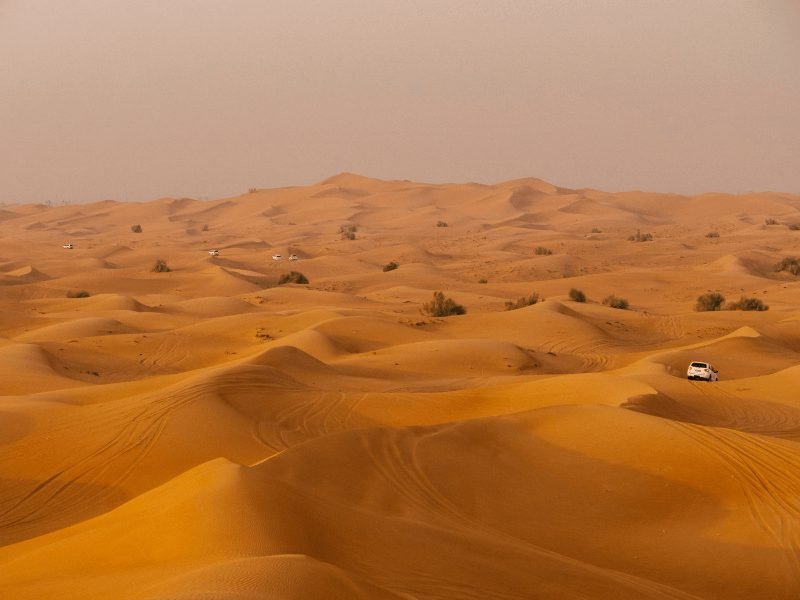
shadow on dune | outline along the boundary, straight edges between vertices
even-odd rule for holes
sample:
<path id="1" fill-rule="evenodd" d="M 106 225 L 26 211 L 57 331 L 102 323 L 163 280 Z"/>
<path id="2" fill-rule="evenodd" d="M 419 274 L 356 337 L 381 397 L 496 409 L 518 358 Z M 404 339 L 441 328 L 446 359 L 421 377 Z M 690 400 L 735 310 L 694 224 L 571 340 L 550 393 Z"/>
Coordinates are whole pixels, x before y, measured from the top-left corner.
<path id="1" fill-rule="evenodd" d="M 717 396 L 716 401 L 711 397 L 704 395 L 701 400 L 690 398 L 677 399 L 661 392 L 633 397 L 621 405 L 622 408 L 674 421 L 712 427 L 718 427 L 794 441 L 800 441 L 800 409 L 791 407 L 766 400 L 747 400 L 730 395 Z M 700 382 L 692 385 L 699 386 L 714 385 Z"/>

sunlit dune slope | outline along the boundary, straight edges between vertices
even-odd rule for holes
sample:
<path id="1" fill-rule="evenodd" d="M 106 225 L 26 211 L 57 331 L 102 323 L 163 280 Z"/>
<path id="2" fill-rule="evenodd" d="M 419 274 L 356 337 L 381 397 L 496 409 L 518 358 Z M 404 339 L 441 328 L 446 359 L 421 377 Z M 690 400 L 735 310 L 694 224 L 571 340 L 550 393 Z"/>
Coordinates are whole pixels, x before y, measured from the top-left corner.
<path id="1" fill-rule="evenodd" d="M 3 583 L 29 582 L 29 591 L 76 597 L 101 597 L 123 584 L 126 597 L 153 597 L 181 582 L 183 593 L 198 592 L 210 584 L 232 597 L 246 586 L 249 558 L 265 565 L 290 554 L 309 575 L 300 587 L 307 593 L 325 594 L 324 587 L 342 579 L 377 594 L 456 597 L 471 593 L 525 599 L 533 589 L 559 599 L 583 594 L 603 598 L 697 598 L 707 594 L 742 599 L 761 592 L 780 599 L 793 580 L 793 528 L 779 525 L 793 515 L 784 503 L 792 498 L 797 458 L 785 442 L 757 442 L 772 456 L 768 462 L 751 460 L 751 442 L 741 435 L 688 426 L 612 408 L 564 407 L 460 424 L 405 430 L 371 429 L 324 438 L 297 447 L 254 467 L 240 467 L 221 461 L 204 464 L 98 518 L 0 551 L 0 561 L 13 553 L 15 569 L 4 571 Z M 41 561 L 57 576 L 50 582 L 33 579 Z M 769 496 L 762 496 L 758 475 L 772 474 Z M 648 454 L 631 454 L 630 446 L 648 445 Z M 765 573 L 758 562 L 767 555 L 773 568 Z M 692 577 L 700 566 L 704 577 Z M 698 445 L 709 450 L 698 456 Z"/>

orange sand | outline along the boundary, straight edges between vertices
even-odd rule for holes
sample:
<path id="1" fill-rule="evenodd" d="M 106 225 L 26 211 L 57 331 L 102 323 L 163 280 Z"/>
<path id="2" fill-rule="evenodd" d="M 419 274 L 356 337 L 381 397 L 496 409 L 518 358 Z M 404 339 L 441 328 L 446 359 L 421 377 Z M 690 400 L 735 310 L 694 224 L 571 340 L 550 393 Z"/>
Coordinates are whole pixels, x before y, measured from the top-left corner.
<path id="1" fill-rule="evenodd" d="M 488 599 L 795 599 L 800 588 L 800 282 L 772 266 L 785 256 L 800 255 L 800 233 L 785 226 L 800 221 L 800 197 L 782 194 L 680 196 L 562 189 L 533 178 L 489 185 L 433 185 L 340 175 L 314 186 L 260 191 L 213 202 L 166 198 L 148 203 L 5 207 L 0 222 L 0 593 L 2 599 Z M 695 312 L 694 299 L 708 291 L 759 297 L 771 306 L 768 312 Z M 432 319 L 419 312 L 437 289 L 468 307 L 467 315 Z M 719 384 L 688 382 L 684 373 L 690 360 L 709 360 L 721 370 Z M 504 303 L 537 291 L 546 301 L 508 312 Z M 276 286 L 278 276 L 293 269 L 306 274 L 311 284 Z M 614 310 L 599 302 L 612 293 L 630 300 L 631 310 Z M 638 228 L 655 236 L 651 243 L 626 241 Z M 590 301 L 576 304 L 567 295 L 571 287 L 583 289 Z M 340 225 L 356 224 L 356 240 L 341 240 Z M 159 257 L 173 269 L 168 274 L 149 271 Z M 273 253 L 300 255 L 297 262 L 271 260 Z M 90 292 L 89 298 L 66 298 L 78 289 Z M 392 259 L 398 270 L 381 270 Z"/>

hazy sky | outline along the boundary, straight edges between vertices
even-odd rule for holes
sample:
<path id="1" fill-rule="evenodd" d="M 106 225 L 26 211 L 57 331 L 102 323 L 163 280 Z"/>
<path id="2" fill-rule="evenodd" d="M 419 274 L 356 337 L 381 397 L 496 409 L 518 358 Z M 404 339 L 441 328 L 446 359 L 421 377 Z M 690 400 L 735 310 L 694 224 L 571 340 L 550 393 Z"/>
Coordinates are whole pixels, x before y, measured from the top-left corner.
<path id="1" fill-rule="evenodd" d="M 789 0 L 0 0 L 0 202 L 21 202 L 147 199 L 163 196 L 221 197 L 260 187 L 311 183 L 345 170 L 381 178 L 488 182 L 534 175 L 564 186 L 684 192 L 770 190 L 800 192 L 800 8 Z"/>

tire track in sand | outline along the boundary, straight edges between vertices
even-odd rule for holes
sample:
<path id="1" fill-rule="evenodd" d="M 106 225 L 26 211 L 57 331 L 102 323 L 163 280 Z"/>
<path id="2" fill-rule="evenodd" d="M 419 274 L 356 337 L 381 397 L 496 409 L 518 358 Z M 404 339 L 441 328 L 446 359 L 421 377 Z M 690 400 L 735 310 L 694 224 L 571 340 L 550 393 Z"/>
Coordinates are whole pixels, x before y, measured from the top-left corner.
<path id="1" fill-rule="evenodd" d="M 138 402 L 137 406 L 114 411 L 113 415 L 100 414 L 82 425 L 87 430 L 114 431 L 102 444 L 84 450 L 77 456 L 53 472 L 28 485 L 27 489 L 17 490 L 0 505 L 0 544 L 29 530 L 35 533 L 40 529 L 47 530 L 46 522 L 69 520 L 71 515 L 78 516 L 96 512 L 98 507 L 107 508 L 113 497 L 120 495 L 120 486 L 132 474 L 154 447 L 166 426 L 170 414 L 177 408 L 195 400 L 206 392 L 203 385 L 186 387 L 174 396 L 158 396 Z"/>
<path id="2" fill-rule="evenodd" d="M 789 443 L 731 429 L 711 427 L 672 421 L 673 426 L 695 441 L 708 453 L 723 464 L 737 481 L 746 499 L 749 511 L 757 525 L 788 551 L 790 566 L 794 571 L 798 589 L 800 589 L 800 452 Z"/>
<path id="3" fill-rule="evenodd" d="M 381 435 L 367 435 L 362 440 L 365 453 L 379 478 L 388 485 L 395 498 L 401 499 L 406 506 L 417 510 L 427 516 L 421 520 L 465 539 L 479 538 L 483 544 L 499 553 L 506 553 L 510 556 L 525 556 L 527 561 L 532 556 L 562 573 L 566 570 L 592 581 L 614 582 L 622 598 L 647 598 L 663 600 L 701 600 L 696 596 L 656 581 L 592 564 L 535 544 L 494 527 L 469 515 L 444 495 L 425 473 L 417 452 L 419 441 L 402 430 L 379 429 Z M 419 598 L 456 598 L 470 600 L 481 598 L 500 598 L 508 600 L 530 598 L 529 592 L 523 589 L 504 592 L 498 589 L 484 590 L 432 573 L 418 572 L 411 576 L 406 572 L 403 577 L 409 586 L 404 590 Z M 580 584 L 576 582 L 574 591 L 578 591 Z"/>
<path id="4" fill-rule="evenodd" d="M 279 452 L 299 443 L 318 437 L 349 430 L 366 428 L 375 425 L 372 421 L 359 415 L 356 410 L 361 401 L 366 397 L 366 393 L 352 394 L 345 392 L 308 392 L 285 408 L 274 412 L 258 421 L 254 431 L 256 438 L 268 447 Z"/>

